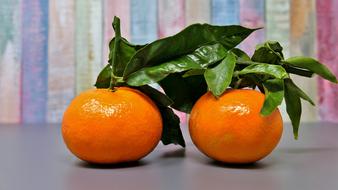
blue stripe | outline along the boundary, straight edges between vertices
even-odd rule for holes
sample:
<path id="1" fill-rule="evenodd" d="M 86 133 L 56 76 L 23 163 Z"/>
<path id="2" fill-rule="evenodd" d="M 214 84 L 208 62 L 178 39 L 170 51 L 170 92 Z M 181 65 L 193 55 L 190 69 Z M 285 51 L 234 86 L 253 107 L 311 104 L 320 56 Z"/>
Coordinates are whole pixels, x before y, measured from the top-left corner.
<path id="1" fill-rule="evenodd" d="M 46 122 L 47 102 L 48 78 L 48 11 L 48 0 L 23 0 L 22 3 L 22 66 L 22 123 L 37 123 Z"/>
<path id="2" fill-rule="evenodd" d="M 239 13 L 239 0 L 212 0 L 212 14 L 211 12 L 212 17 L 211 19 L 213 24 L 220 25 L 240 24 Z"/>
<path id="3" fill-rule="evenodd" d="M 131 0 L 131 38 L 133 43 L 138 44 L 144 44 L 157 39 L 157 1 L 155 0 Z"/>

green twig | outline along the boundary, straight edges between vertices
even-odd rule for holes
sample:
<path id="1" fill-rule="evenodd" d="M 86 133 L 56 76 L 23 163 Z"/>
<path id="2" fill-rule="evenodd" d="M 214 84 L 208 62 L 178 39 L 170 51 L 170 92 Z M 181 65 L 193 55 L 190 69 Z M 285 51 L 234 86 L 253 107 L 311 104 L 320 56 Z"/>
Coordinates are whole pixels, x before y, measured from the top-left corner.
<path id="1" fill-rule="evenodd" d="M 238 60 L 237 59 L 236 64 L 246 65 L 250 65 L 254 63 L 251 61 Z"/>
<path id="2" fill-rule="evenodd" d="M 112 51 L 112 55 L 111 68 L 111 79 L 109 87 L 109 89 L 114 90 L 114 88 L 118 81 L 117 77 L 115 76 L 116 68 L 115 62 L 116 62 L 117 53 L 119 45 L 119 43 L 121 39 L 120 23 L 120 19 L 119 18 L 115 16 L 113 22 L 113 27 L 115 32 L 115 36 L 114 47 Z"/>
<path id="3" fill-rule="evenodd" d="M 242 80 L 243 79 L 240 79 L 236 81 L 235 84 L 234 88 L 237 89 L 240 87 Z"/>

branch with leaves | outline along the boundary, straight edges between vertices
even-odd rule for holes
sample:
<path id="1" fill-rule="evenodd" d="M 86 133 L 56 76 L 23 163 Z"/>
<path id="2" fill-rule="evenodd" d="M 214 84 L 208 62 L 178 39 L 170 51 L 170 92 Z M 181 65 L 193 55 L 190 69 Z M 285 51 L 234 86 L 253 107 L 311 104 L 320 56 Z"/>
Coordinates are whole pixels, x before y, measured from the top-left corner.
<path id="1" fill-rule="evenodd" d="M 283 53 L 283 49 L 278 42 L 270 41 L 258 45 L 252 57 L 235 47 L 257 29 L 251 29 L 236 25 L 226 26 L 215 26 L 207 24 L 193 24 L 173 36 L 157 40 L 145 45 L 132 45 L 125 39 L 119 36 L 119 27 L 118 20 L 115 16 L 113 25 L 116 35 L 110 42 L 109 64 L 100 72 L 95 87 L 100 88 L 108 88 L 112 86 L 129 86 L 139 89 L 154 100 L 162 114 L 164 129 L 161 141 L 165 144 L 176 144 L 185 145 L 179 125 L 179 120 L 172 110 L 172 108 L 189 114 L 195 102 L 208 91 L 212 92 L 215 97 L 219 97 L 229 88 L 247 88 L 258 89 L 265 94 L 265 100 L 260 112 L 264 116 L 271 114 L 281 103 L 285 99 L 287 112 L 292 122 L 294 136 L 297 140 L 301 114 L 301 99 L 305 100 L 314 105 L 313 101 L 292 80 L 290 74 L 306 77 L 311 77 L 316 74 L 336 84 L 337 79 L 326 66 L 312 58 L 299 56 L 285 59 Z M 147 85 L 156 83 L 165 91 L 165 95 Z"/>

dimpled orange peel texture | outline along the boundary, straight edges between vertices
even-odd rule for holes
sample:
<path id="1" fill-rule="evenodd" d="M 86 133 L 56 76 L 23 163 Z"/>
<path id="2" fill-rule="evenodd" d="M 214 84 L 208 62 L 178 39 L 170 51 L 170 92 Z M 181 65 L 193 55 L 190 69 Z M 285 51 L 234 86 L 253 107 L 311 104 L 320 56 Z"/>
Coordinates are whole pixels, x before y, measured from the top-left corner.
<path id="1" fill-rule="evenodd" d="M 62 124 L 62 132 L 63 138 L 69 150 L 79 158 L 87 162 L 107 164 L 135 161 L 140 159 L 148 154 L 153 150 L 160 140 L 162 131 L 162 121 L 160 113 L 158 109 L 151 99 L 137 90 L 125 87 L 120 87 L 113 91 L 106 89 L 94 89 L 88 90 L 75 97 L 65 112 Z"/>
<path id="2" fill-rule="evenodd" d="M 193 141 L 197 148 L 206 155 L 218 161 L 229 163 L 251 163 L 259 160 L 271 153 L 278 143 L 281 137 L 283 129 L 283 123 L 281 115 L 278 109 L 268 116 L 262 116 L 260 112 L 265 98 L 264 94 L 254 90 L 244 89 L 233 89 L 226 91 L 223 95 L 218 98 L 215 97 L 209 92 L 202 96 L 193 107 L 190 117 L 189 128 L 190 134 Z"/>

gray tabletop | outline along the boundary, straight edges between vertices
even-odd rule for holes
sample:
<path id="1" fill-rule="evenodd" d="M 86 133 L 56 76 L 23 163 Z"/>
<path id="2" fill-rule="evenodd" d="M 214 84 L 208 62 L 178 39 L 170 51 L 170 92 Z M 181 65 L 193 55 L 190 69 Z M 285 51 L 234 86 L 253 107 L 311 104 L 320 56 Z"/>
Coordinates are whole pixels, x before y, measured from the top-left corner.
<path id="1" fill-rule="evenodd" d="M 300 137 L 298 141 L 293 140 L 290 126 L 286 125 L 282 140 L 276 150 L 268 157 L 255 164 L 240 166 L 219 164 L 202 155 L 192 144 L 187 134 L 185 136 L 188 142 L 185 150 L 173 145 L 167 146 L 159 145 L 156 150 L 141 161 L 133 164 L 104 167 L 89 165 L 72 156 L 63 144 L 60 132 L 60 125 L 0 125 L 0 190 L 98 190 L 113 189 L 162 190 L 191 189 L 195 190 L 220 189 L 270 189 L 277 190 L 281 189 L 314 190 L 338 189 L 338 125 L 327 123 L 314 123 L 312 124 L 303 124 L 300 133 Z"/>

